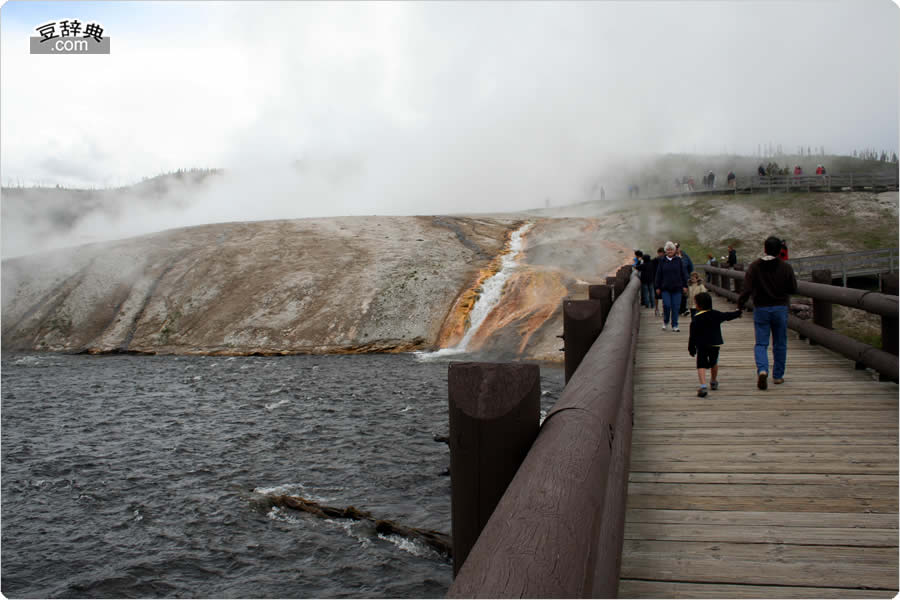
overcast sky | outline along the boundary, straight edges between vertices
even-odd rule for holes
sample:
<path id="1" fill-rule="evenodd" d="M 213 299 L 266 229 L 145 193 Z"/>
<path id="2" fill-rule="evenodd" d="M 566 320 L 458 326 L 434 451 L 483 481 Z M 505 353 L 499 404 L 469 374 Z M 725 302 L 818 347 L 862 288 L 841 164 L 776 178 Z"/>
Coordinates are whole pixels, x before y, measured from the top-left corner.
<path id="1" fill-rule="evenodd" d="M 323 181 L 309 187 L 310 205 L 334 202 L 333 211 L 383 212 L 388 200 L 402 212 L 462 198 L 462 208 L 480 207 L 489 198 L 545 194 L 542 190 L 573 185 L 614 157 L 643 152 L 756 153 L 758 145 L 772 142 L 794 152 L 800 144 L 843 154 L 862 147 L 898 150 L 899 8 L 889 0 L 851 0 L 791 2 L 749 0 L 724 2 L 423 3 L 163 2 L 6 2 L 0 11 L 0 173 L 3 183 L 112 186 L 182 167 L 222 167 L 256 173 L 276 172 L 303 158 Z M 68 18 L 100 22 L 111 41 L 110 55 L 30 55 L 28 39 L 38 24 Z"/>

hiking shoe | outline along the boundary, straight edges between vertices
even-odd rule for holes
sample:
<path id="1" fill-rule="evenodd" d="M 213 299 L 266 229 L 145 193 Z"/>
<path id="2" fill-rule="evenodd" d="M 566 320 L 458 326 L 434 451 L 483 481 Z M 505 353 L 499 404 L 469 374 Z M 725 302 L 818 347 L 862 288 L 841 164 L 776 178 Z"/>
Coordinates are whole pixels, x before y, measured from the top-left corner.
<path id="1" fill-rule="evenodd" d="M 680 332 L 680 328 L 676 327 L 673 327 L 672 331 L 675 332 Z"/>
<path id="2" fill-rule="evenodd" d="M 697 396 L 700 397 L 705 397 L 708 395 L 707 388 L 703 387 L 698 388 Z"/>
<path id="3" fill-rule="evenodd" d="M 710 384 L 710 389 L 714 391 L 718 389 L 718 382 L 716 381 L 711 381 Z"/>
<path id="4" fill-rule="evenodd" d="M 667 330 L 667 325 L 665 324 L 663 324 L 661 328 L 663 331 Z"/>
<path id="5" fill-rule="evenodd" d="M 773 381 L 774 384 L 780 384 L 784 383 L 784 379 L 782 378 L 774 378 Z"/>
<path id="6" fill-rule="evenodd" d="M 758 375 L 757 387 L 761 390 L 767 390 L 767 372 L 760 372 Z"/>

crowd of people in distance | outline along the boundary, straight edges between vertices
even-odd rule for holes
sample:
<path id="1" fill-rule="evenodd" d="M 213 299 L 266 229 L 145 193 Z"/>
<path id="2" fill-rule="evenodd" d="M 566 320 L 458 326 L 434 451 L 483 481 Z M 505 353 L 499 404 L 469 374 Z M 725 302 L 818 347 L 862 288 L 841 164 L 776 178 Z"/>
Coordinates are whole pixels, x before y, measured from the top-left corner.
<path id="1" fill-rule="evenodd" d="M 721 312 L 713 309 L 712 297 L 701 275 L 695 271 L 692 259 L 676 242 L 669 241 L 657 249 L 655 258 L 640 250 L 634 252 L 633 267 L 638 271 L 641 284 L 641 307 L 653 308 L 655 317 L 662 317 L 662 331 L 680 332 L 679 317 L 690 315 L 689 354 L 695 356 L 700 386 L 697 393 L 699 397 L 706 397 L 709 390 L 718 390 L 718 359 L 720 347 L 724 344 L 720 324 L 740 317 L 747 302 L 752 299 L 755 338 L 754 355 L 757 372 L 757 386 L 761 391 L 767 389 L 769 366 L 767 350 L 771 336 L 774 357 L 773 382 L 778 385 L 784 382 L 787 344 L 787 320 L 790 295 L 797 290 L 796 278 L 788 259 L 787 241 L 771 235 L 763 244 L 764 254 L 747 267 L 737 309 L 729 312 Z M 728 255 L 722 257 L 725 268 L 733 269 L 737 263 L 737 252 L 733 245 L 728 245 Z M 707 265 L 719 266 L 712 254 L 707 254 Z M 707 385 L 706 370 L 710 370 L 710 379 Z"/>
<path id="2" fill-rule="evenodd" d="M 795 165 L 792 171 L 787 166 L 780 168 L 776 162 L 769 162 L 765 167 L 760 164 L 757 171 L 758 176 L 763 177 L 780 176 L 784 176 L 792 174 L 795 176 L 803 176 L 803 170 L 800 165 Z M 819 164 L 816 168 L 815 175 L 826 175 L 827 171 L 823 164 Z"/>
<path id="3" fill-rule="evenodd" d="M 793 176 L 800 177 L 805 173 L 800 165 L 780 167 L 777 162 L 770 162 L 765 165 L 760 164 L 757 169 L 757 177 Z M 686 193 L 697 191 L 693 175 L 684 175 L 674 179 L 675 188 L 680 192 Z M 710 169 L 701 179 L 701 189 L 715 190 L 717 179 L 716 174 Z M 734 189 L 737 184 L 737 177 L 734 170 L 730 170 L 725 177 L 726 188 Z M 824 165 L 818 164 L 815 171 L 816 175 L 827 175 L 827 170 Z M 628 193 L 631 194 L 631 188 Z"/>

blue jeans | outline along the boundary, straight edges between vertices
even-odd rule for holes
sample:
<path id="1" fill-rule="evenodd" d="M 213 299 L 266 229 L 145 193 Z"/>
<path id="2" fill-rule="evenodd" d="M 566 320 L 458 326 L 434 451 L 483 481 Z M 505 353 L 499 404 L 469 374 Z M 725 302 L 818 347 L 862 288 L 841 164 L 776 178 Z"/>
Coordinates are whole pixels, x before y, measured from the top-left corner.
<path id="1" fill-rule="evenodd" d="M 655 291 L 653 288 L 653 283 L 642 283 L 641 288 L 641 304 L 644 306 L 651 307 L 654 305 L 655 297 Z"/>
<path id="2" fill-rule="evenodd" d="M 771 332 L 773 347 L 774 371 L 770 373 L 774 378 L 781 379 L 784 375 L 786 363 L 787 339 L 787 326 L 788 306 L 764 306 L 753 308 L 755 338 L 754 355 L 757 368 L 757 372 L 769 372 L 769 368 L 767 351 Z"/>
<path id="3" fill-rule="evenodd" d="M 664 323 L 668 324 L 671 316 L 671 323 L 673 328 L 678 328 L 678 315 L 680 307 L 682 292 L 680 291 L 670 291 L 662 290 L 661 293 L 664 309 L 663 313 Z"/>

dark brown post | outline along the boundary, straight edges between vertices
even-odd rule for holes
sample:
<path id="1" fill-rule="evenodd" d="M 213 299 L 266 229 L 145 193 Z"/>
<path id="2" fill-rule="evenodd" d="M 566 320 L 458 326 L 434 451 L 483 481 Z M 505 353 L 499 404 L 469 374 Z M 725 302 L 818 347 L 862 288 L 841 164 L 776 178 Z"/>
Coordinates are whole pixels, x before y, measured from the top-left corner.
<path id="1" fill-rule="evenodd" d="M 603 312 L 603 300 L 563 300 L 563 328 L 565 372 L 565 381 L 568 382 L 577 369 L 595 341 L 602 331 L 604 321 Z"/>
<path id="2" fill-rule="evenodd" d="M 588 296 L 590 300 L 596 300 L 601 302 L 601 314 L 602 322 L 605 323 L 613 302 L 612 293 L 613 291 L 611 287 L 607 285 L 590 285 L 588 288 Z"/>
<path id="3" fill-rule="evenodd" d="M 881 321 L 882 350 L 896 356 L 898 355 L 898 318 L 885 316 L 883 315 Z M 896 296 L 898 295 L 898 273 L 882 273 L 881 278 L 881 293 Z M 890 379 L 882 374 L 878 377 L 882 381 Z"/>
<path id="4" fill-rule="evenodd" d="M 832 308 L 832 303 L 826 301 L 813 298 L 813 323 L 831 330 L 833 329 Z M 828 269 L 813 270 L 811 274 L 811 282 L 816 283 L 831 285 L 832 283 L 831 271 Z M 815 341 L 809 340 L 810 345 L 816 345 Z"/>
<path id="5" fill-rule="evenodd" d="M 617 278 L 614 276 L 610 277 L 606 277 L 605 280 L 605 284 L 614 290 Z M 615 294 L 613 294 L 613 302 L 616 299 Z"/>
<path id="6" fill-rule="evenodd" d="M 739 276 L 734 278 L 734 290 L 736 294 L 740 295 L 743 291 L 743 277 Z M 733 269 L 739 271 L 744 272 L 744 265 L 741 263 L 733 265 Z"/>
<path id="7" fill-rule="evenodd" d="M 517 363 L 483 363 L 463 362 L 451 364 L 448 371 L 450 452 L 451 456 L 451 505 L 454 575 L 458 572 L 538 434 L 540 414 L 540 374 L 538 365 Z"/>
<path id="8" fill-rule="evenodd" d="M 615 298 L 617 299 L 621 296 L 628 284 L 630 277 L 630 270 L 626 272 L 620 271 L 616 278 L 614 285 Z"/>

